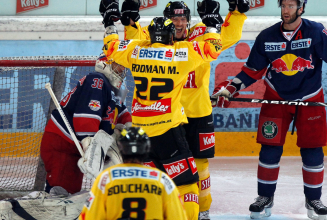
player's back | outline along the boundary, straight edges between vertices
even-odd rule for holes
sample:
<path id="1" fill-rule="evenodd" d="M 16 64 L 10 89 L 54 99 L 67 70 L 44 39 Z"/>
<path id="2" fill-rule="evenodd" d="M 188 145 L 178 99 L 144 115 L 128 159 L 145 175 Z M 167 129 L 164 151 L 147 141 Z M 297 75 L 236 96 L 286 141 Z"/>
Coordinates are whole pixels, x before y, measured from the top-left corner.
<path id="1" fill-rule="evenodd" d="M 107 169 L 97 178 L 92 188 L 90 198 L 85 206 L 81 215 L 80 219 L 126 219 L 130 218 L 139 220 L 162 219 L 186 219 L 184 210 L 178 196 L 178 191 L 172 180 L 164 173 L 156 169 L 137 164 L 120 164 Z"/>

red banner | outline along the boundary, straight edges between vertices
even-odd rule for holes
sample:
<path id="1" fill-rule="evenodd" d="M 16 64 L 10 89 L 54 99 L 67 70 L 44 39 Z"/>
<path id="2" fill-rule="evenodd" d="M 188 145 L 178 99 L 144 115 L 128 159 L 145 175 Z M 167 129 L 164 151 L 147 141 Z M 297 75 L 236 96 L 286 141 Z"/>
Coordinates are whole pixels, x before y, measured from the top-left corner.
<path id="1" fill-rule="evenodd" d="M 16 14 L 24 12 L 41 8 L 45 7 L 49 5 L 49 0 L 17 0 L 16 13 Z"/>
<path id="2" fill-rule="evenodd" d="M 141 0 L 141 3 L 140 10 L 148 9 L 149 8 L 156 7 L 157 5 L 157 0 Z"/>
<path id="3" fill-rule="evenodd" d="M 265 2 L 264 0 L 252 0 L 248 1 L 250 2 L 250 10 L 253 9 L 260 8 L 264 6 Z"/>

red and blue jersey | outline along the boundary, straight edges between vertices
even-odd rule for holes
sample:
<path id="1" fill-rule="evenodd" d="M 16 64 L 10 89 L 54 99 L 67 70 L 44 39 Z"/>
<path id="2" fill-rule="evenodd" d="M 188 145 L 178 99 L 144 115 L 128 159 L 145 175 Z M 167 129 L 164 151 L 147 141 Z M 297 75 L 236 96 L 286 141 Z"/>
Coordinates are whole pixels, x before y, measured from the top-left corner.
<path id="1" fill-rule="evenodd" d="M 302 18 L 301 24 L 292 32 L 284 32 L 282 28 L 283 23 L 280 22 L 262 31 L 257 37 L 252 49 L 249 57 L 241 72 L 236 76 L 247 86 L 262 78 L 265 73 L 265 84 L 274 90 L 282 99 L 289 100 L 305 100 L 315 96 L 322 91 L 322 61 L 327 62 L 327 31 L 322 24 L 307 20 Z"/>
<path id="2" fill-rule="evenodd" d="M 125 124 L 127 122 L 131 122 L 131 116 L 126 107 L 121 101 L 120 97 L 116 96 L 114 90 L 109 81 L 102 73 L 93 72 L 80 79 L 75 88 L 74 88 L 61 100 L 60 104 L 64 113 L 75 133 L 77 138 L 79 141 L 88 136 L 94 136 L 96 132 L 100 129 L 104 130 L 111 135 L 116 124 L 119 123 Z M 51 118 L 46 126 L 45 131 L 56 133 L 63 137 L 63 138 L 72 143 L 74 143 L 57 109 L 52 112 Z"/>

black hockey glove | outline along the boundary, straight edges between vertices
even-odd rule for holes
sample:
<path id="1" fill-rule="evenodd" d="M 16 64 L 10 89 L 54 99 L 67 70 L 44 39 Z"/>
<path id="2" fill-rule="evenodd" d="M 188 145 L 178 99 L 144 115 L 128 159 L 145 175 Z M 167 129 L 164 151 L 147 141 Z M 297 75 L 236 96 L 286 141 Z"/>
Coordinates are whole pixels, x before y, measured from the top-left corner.
<path id="1" fill-rule="evenodd" d="M 238 5 L 237 3 L 238 9 L 238 10 L 240 13 L 244 13 L 248 11 L 250 7 L 249 2 L 249 0 L 238 0 Z"/>
<path id="2" fill-rule="evenodd" d="M 102 24 L 103 23 L 105 27 L 112 25 L 117 21 L 120 19 L 121 15 L 119 9 L 119 0 L 101 0 L 99 8 L 99 11 L 103 18 Z"/>
<path id="3" fill-rule="evenodd" d="M 229 11 L 234 11 L 236 7 L 236 5 L 238 6 L 238 10 L 240 13 L 244 13 L 248 11 L 250 7 L 249 4 L 249 0 L 227 0 L 229 4 Z"/>
<path id="4" fill-rule="evenodd" d="M 126 26 L 130 25 L 130 19 L 131 19 L 135 22 L 137 22 L 140 18 L 139 12 L 140 4 L 140 0 L 125 0 L 122 5 L 122 11 L 121 9 L 122 14 L 121 21 L 124 26 Z"/>
<path id="5" fill-rule="evenodd" d="M 219 15 L 220 6 L 219 2 L 217 2 L 213 0 L 204 0 L 201 2 L 197 2 L 197 10 L 201 18 L 203 23 L 208 27 L 214 27 L 218 29 L 223 23 L 224 22 L 220 14 Z"/>

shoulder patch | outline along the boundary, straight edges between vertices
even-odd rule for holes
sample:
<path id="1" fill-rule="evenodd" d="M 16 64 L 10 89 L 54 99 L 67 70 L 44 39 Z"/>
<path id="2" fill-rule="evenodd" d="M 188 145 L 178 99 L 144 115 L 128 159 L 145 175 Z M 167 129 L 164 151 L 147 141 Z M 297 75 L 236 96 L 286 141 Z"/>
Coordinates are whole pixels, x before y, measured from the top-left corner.
<path id="1" fill-rule="evenodd" d="M 172 193 L 175 188 L 175 185 L 171 179 L 164 173 L 163 172 L 161 178 L 160 182 L 163 184 L 168 195 Z"/>
<path id="2" fill-rule="evenodd" d="M 327 35 L 327 29 L 326 28 L 322 30 L 323 33 Z"/>
<path id="3" fill-rule="evenodd" d="M 193 43 L 193 47 L 196 52 L 203 58 L 203 56 L 201 50 L 197 41 L 194 41 Z"/>
<path id="4" fill-rule="evenodd" d="M 196 37 L 204 35 L 206 28 L 206 26 L 199 26 L 195 28 L 189 37 L 188 41 L 193 41 Z"/>
<path id="5" fill-rule="evenodd" d="M 119 45 L 118 46 L 118 50 L 116 51 L 123 51 L 127 49 L 127 46 L 134 40 L 124 40 L 126 41 L 121 41 Z"/>
<path id="6" fill-rule="evenodd" d="M 89 197 L 86 199 L 85 206 L 89 211 L 91 207 L 95 198 L 95 197 L 92 191 L 89 192 Z"/>
<path id="7" fill-rule="evenodd" d="M 105 189 L 106 185 L 110 182 L 109 174 L 107 170 L 106 172 L 102 173 L 102 174 L 98 183 L 98 187 L 100 191 L 101 190 L 103 194 L 105 193 Z"/>

